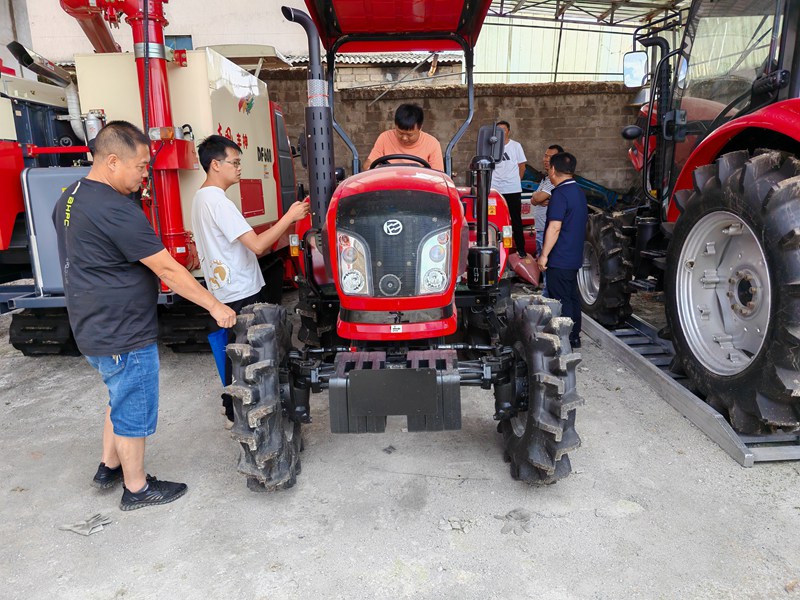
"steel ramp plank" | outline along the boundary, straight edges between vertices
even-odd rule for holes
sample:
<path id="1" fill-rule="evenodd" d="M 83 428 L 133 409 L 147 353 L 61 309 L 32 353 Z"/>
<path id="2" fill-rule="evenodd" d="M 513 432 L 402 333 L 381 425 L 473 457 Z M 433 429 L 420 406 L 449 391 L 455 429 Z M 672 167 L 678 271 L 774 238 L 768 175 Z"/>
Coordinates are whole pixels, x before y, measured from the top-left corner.
<path id="1" fill-rule="evenodd" d="M 751 467 L 755 461 L 755 454 L 740 439 L 723 417 L 707 404 L 630 348 L 623 342 L 590 317 L 584 314 L 582 330 L 601 347 L 613 351 L 613 356 L 631 369 L 655 390 L 665 400 L 700 429 L 706 435 L 742 466 Z"/>
<path id="2" fill-rule="evenodd" d="M 800 460 L 800 446 L 770 446 L 768 447 L 750 447 L 750 451 L 753 453 L 755 462 L 769 462 L 791 460 Z"/>
<path id="3" fill-rule="evenodd" d="M 658 367 L 669 367 L 672 362 L 672 356 L 666 356 L 662 357 L 658 356 L 648 356 L 647 359 L 650 363 Z"/>
<path id="4" fill-rule="evenodd" d="M 634 346 L 631 348 L 641 355 L 651 356 L 655 357 L 655 355 L 662 355 L 670 358 L 671 361 L 672 356 L 666 352 L 662 347 L 650 344 L 646 346 Z"/>
<path id="5" fill-rule="evenodd" d="M 670 404 L 686 417 L 741 465 L 748 467 L 757 462 L 770 462 L 788 460 L 800 460 L 800 434 L 795 432 L 764 435 L 738 435 L 723 417 L 687 388 L 691 383 L 687 377 L 669 371 L 667 367 L 671 364 L 674 351 L 670 341 L 659 338 L 655 328 L 635 315 L 629 318 L 625 327 L 615 331 L 608 331 L 589 317 L 584 316 L 584 331 L 602 347 L 607 346 L 616 350 L 617 358 L 633 370 L 649 384 Z M 651 343 L 636 345 L 642 340 L 642 336 Z M 623 330 L 626 335 L 616 335 Z"/>

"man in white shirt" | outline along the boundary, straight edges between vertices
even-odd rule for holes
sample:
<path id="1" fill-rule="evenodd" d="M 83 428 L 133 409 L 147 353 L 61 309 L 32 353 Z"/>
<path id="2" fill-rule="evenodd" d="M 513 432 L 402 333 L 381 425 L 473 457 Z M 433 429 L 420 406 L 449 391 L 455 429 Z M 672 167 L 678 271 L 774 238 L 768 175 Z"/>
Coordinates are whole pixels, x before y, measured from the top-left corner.
<path id="1" fill-rule="evenodd" d="M 296 201 L 276 224 L 257 235 L 234 203 L 226 196 L 225 191 L 239 182 L 241 175 L 241 151 L 237 144 L 222 136 L 212 134 L 198 146 L 199 160 L 208 177 L 194 197 L 192 207 L 192 227 L 203 273 L 208 288 L 215 297 L 238 313 L 246 305 L 267 301 L 264 279 L 257 258 L 267 253 L 292 224 L 308 215 L 309 207 L 305 202 Z M 233 421 L 232 407 L 223 400 L 228 418 Z M 226 365 L 226 385 L 230 383 L 231 377 L 230 365 Z"/>
<path id="2" fill-rule="evenodd" d="M 496 127 L 503 131 L 505 140 L 503 158 L 496 164 L 492 177 L 492 187 L 504 197 L 508 206 L 511 218 L 514 242 L 517 252 L 522 259 L 526 256 L 524 241 L 524 235 L 521 214 L 521 180 L 524 174 L 526 163 L 526 158 L 521 145 L 517 142 L 510 139 L 510 124 L 506 121 L 498 121 Z"/>
<path id="3" fill-rule="evenodd" d="M 543 162 L 545 176 L 541 181 L 537 189 L 532 195 L 531 200 L 535 225 L 537 244 L 537 256 L 541 255 L 541 251 L 544 241 L 545 226 L 547 218 L 547 208 L 554 186 L 547 175 L 550 167 L 550 158 L 565 150 L 559 145 L 555 144 L 549 146 L 544 153 Z"/>

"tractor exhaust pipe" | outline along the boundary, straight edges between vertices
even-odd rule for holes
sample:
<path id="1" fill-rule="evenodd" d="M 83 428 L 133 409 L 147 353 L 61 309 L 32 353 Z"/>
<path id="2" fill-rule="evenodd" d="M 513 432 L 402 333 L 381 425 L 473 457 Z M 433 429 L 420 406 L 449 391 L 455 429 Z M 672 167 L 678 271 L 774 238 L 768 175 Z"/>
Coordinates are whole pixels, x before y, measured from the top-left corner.
<path id="1" fill-rule="evenodd" d="M 305 110 L 305 124 L 306 146 L 308 154 L 309 192 L 311 203 L 312 227 L 321 229 L 324 225 L 327 208 L 336 186 L 333 146 L 333 121 L 328 99 L 326 82 L 321 62 L 320 40 L 316 26 L 310 16 L 304 12 L 284 5 L 281 10 L 284 17 L 289 21 L 300 24 L 305 30 L 308 38 L 309 55 L 308 74 L 308 104 Z"/>
<path id="2" fill-rule="evenodd" d="M 475 183 L 475 200 L 477 208 L 477 226 L 476 245 L 469 248 L 468 255 L 467 283 L 470 290 L 483 291 L 496 287 L 499 275 L 499 251 L 496 245 L 489 245 L 488 200 L 490 192 L 492 173 L 495 167 L 494 160 L 489 156 L 475 156 L 471 162 L 470 167 Z"/>

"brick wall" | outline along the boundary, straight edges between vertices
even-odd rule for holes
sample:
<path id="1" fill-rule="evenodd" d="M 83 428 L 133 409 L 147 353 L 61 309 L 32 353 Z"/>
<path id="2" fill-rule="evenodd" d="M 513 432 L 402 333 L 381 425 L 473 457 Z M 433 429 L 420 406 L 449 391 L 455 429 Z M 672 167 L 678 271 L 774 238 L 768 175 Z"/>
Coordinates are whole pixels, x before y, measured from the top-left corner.
<path id="1" fill-rule="evenodd" d="M 464 184 L 466 167 L 474 153 L 478 127 L 502 118 L 512 124 L 512 138 L 522 143 L 530 165 L 541 170 L 541 157 L 548 144 L 559 143 L 578 158 L 578 174 L 612 189 L 625 191 L 635 182 L 635 175 L 627 157 L 628 143 L 619 136 L 623 126 L 633 123 L 638 109 L 627 105 L 634 95 L 620 84 L 599 82 L 568 82 L 541 84 L 480 84 L 475 88 L 475 114 L 472 124 L 453 151 L 454 181 Z M 425 110 L 424 130 L 438 137 L 443 150 L 467 114 L 466 86 L 449 85 L 436 87 L 401 86 L 390 91 L 374 104 L 369 105 L 379 93 L 374 89 L 343 89 L 336 93 L 336 118 L 355 144 L 363 161 L 367 156 L 377 135 L 392 126 L 394 110 L 399 103 L 412 102 L 420 104 Z M 269 83 L 270 96 L 284 108 L 290 138 L 294 144 L 303 127 L 306 98 L 306 75 L 304 69 L 285 69 L 261 74 Z M 352 157 L 337 135 L 335 146 L 335 163 L 351 173 Z M 296 163 L 298 182 L 308 181 L 298 159 Z"/>

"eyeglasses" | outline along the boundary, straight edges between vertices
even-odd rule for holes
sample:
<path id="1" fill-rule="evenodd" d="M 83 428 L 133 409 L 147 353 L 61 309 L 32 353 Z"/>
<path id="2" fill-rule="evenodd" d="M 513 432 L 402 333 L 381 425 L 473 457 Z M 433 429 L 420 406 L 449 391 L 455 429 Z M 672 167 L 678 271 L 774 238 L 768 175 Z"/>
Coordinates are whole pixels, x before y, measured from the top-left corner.
<path id="1" fill-rule="evenodd" d="M 218 162 L 223 162 L 228 163 L 232 165 L 237 169 L 241 169 L 241 160 L 238 160 L 230 161 L 226 159 L 224 160 L 218 160 Z"/>

